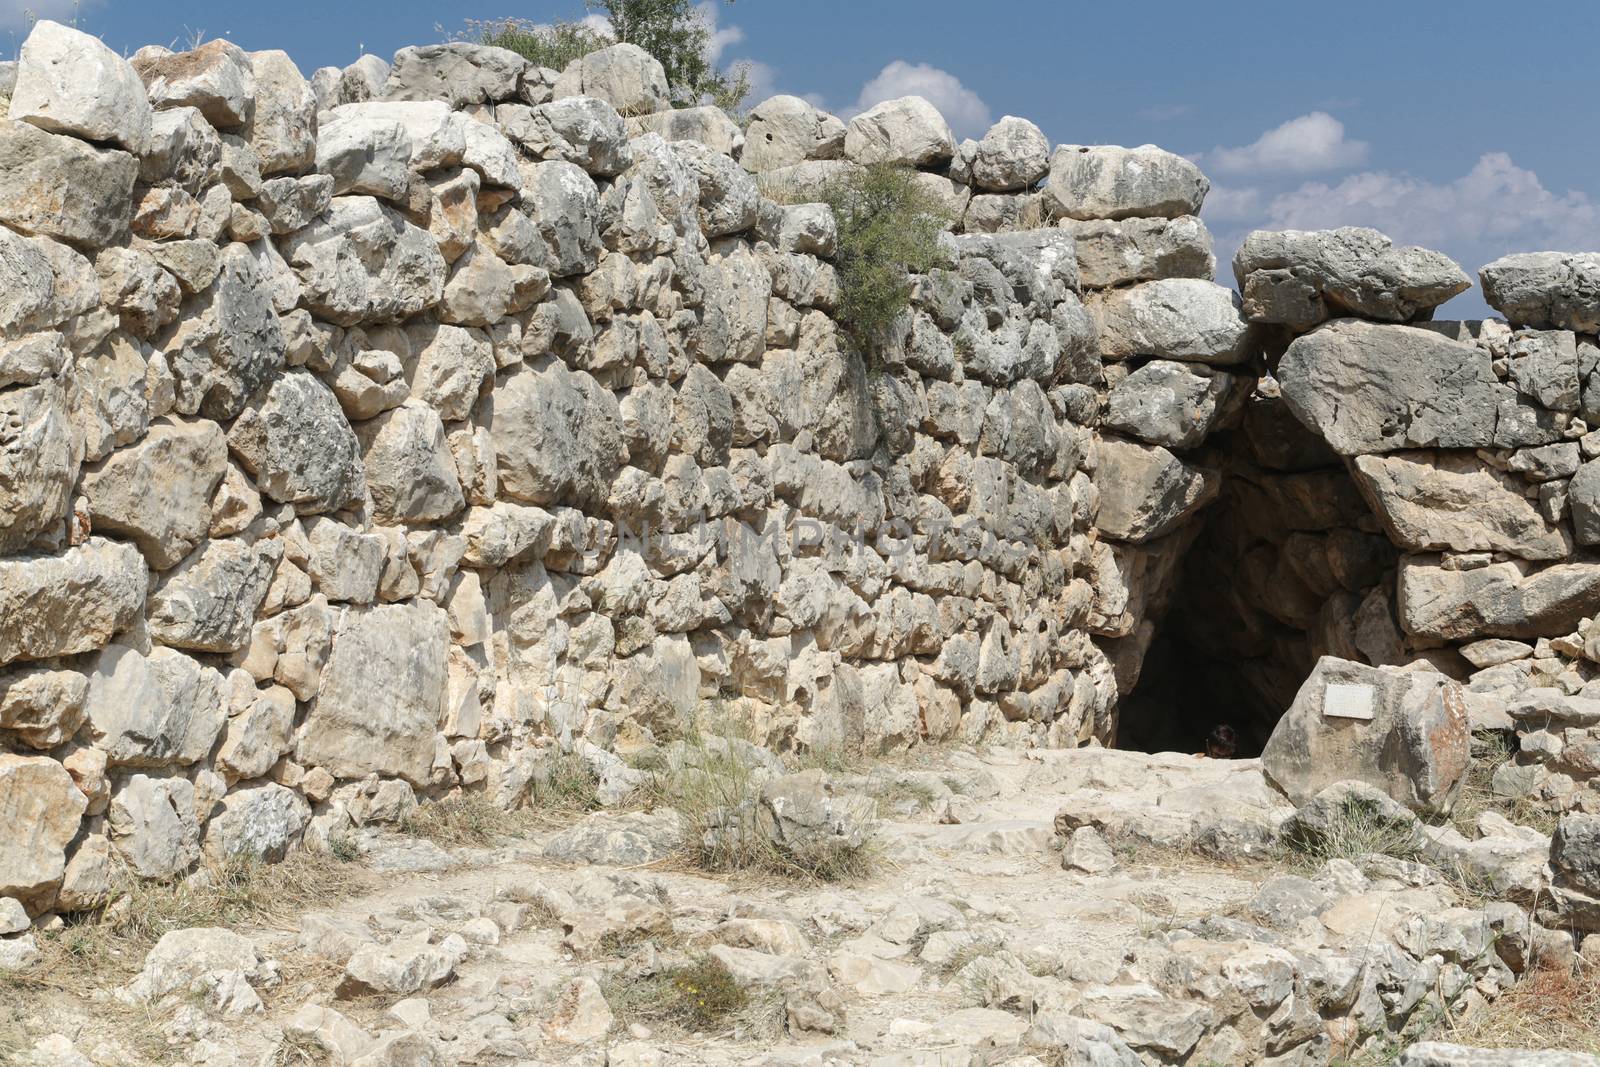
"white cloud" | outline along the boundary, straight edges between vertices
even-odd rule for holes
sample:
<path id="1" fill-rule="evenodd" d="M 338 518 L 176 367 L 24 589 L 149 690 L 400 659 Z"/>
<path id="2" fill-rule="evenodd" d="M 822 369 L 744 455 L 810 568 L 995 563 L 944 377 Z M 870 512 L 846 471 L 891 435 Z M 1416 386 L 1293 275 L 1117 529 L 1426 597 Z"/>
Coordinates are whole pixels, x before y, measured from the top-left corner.
<path id="1" fill-rule="evenodd" d="M 910 95 L 921 96 L 938 108 L 957 136 L 981 137 L 993 122 L 992 112 L 979 96 L 950 73 L 927 64 L 914 64 L 895 59 L 864 85 L 853 108 L 847 109 L 842 117 L 848 118 L 882 102 Z"/>
<path id="2" fill-rule="evenodd" d="M 1344 124 L 1325 111 L 1316 111 L 1288 121 L 1264 134 L 1251 144 L 1234 148 L 1218 147 L 1205 156 L 1207 166 L 1218 173 L 1247 174 L 1301 174 L 1358 166 L 1367 159 L 1368 142 L 1346 139 Z"/>
<path id="3" fill-rule="evenodd" d="M 1204 202 L 1204 215 L 1208 221 L 1230 223 L 1254 223 L 1263 217 L 1265 202 L 1262 192 L 1256 188 L 1213 185 Z"/>

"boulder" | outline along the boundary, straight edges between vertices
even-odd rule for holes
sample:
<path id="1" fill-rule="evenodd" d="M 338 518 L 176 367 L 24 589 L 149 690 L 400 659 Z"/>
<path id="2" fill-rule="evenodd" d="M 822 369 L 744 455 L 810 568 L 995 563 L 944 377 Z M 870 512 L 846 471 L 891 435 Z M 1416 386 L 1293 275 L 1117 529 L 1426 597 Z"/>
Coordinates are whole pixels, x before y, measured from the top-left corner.
<path id="1" fill-rule="evenodd" d="M 132 189 L 140 167 L 136 157 L 120 150 L 97 148 L 72 136 L 50 133 L 28 123 L 0 120 L 0 221 L 22 232 L 56 238 L 94 249 L 118 243 L 127 235 L 133 207 Z"/>
<path id="2" fill-rule="evenodd" d="M 134 58 L 133 66 L 144 81 L 150 102 L 159 109 L 189 106 L 198 109 L 210 124 L 222 131 L 244 126 L 253 116 L 256 89 L 254 72 L 249 56 L 233 42 L 218 38 L 204 43 L 194 50 L 178 53 L 153 54 L 147 50 Z"/>
<path id="3" fill-rule="evenodd" d="M 1121 219 L 1146 216 L 1173 218 L 1197 215 L 1211 185 L 1194 163 L 1150 144 L 1138 147 L 1064 145 L 1057 148 L 1051 158 L 1046 197 L 1054 212 L 1071 219 Z"/>
<path id="4" fill-rule="evenodd" d="M 34 914 L 50 906 L 66 868 L 66 848 L 77 834 L 88 803 L 62 765 L 53 759 L 0 753 L 0 896 L 17 898 Z"/>
<path id="5" fill-rule="evenodd" d="M 1515 325 L 1541 329 L 1565 329 L 1587 334 L 1600 333 L 1600 253 L 1533 252 L 1505 256 L 1483 267 L 1480 276 L 1485 301 Z"/>
<path id="6" fill-rule="evenodd" d="M 272 381 L 284 365 L 286 342 L 265 271 L 246 246 L 235 242 L 222 251 L 217 282 L 183 308 L 183 316 L 163 344 L 177 377 L 177 409 L 186 414 L 200 413 L 217 420 L 232 419 Z"/>
<path id="7" fill-rule="evenodd" d="M 316 157 L 317 123 L 317 102 L 310 86 L 287 53 L 280 50 L 250 52 L 249 57 L 256 84 L 254 113 L 242 134 L 255 154 L 262 175 L 297 174 L 311 167 Z"/>
<path id="8" fill-rule="evenodd" d="M 844 158 L 861 165 L 881 163 L 914 167 L 933 167 L 950 160 L 954 153 L 955 144 L 952 132 L 937 108 L 921 96 L 907 96 L 877 104 L 851 120 L 846 130 L 844 145 Z"/>
<path id="9" fill-rule="evenodd" d="M 665 71 L 661 63 L 643 49 L 631 43 L 621 43 L 588 54 L 569 63 L 556 81 L 552 95 L 554 99 L 577 96 L 594 97 L 604 101 L 623 115 L 639 115 L 660 112 L 670 104 L 671 98 Z"/>
<path id="10" fill-rule="evenodd" d="M 206 826 L 205 849 L 218 856 L 272 862 L 281 861 L 291 845 L 297 841 L 312 816 L 310 806 L 300 794 L 275 783 L 269 782 L 236 790 L 223 799 L 221 810 L 212 817 Z"/>
<path id="11" fill-rule="evenodd" d="M 213 173 L 222 156 L 221 137 L 195 108 L 183 107 L 153 113 L 151 129 L 150 147 L 139 162 L 139 180 L 146 185 L 157 185 L 170 180 L 193 197 L 214 180 Z"/>
<path id="12" fill-rule="evenodd" d="M 979 188 L 1000 192 L 1005 192 L 1030 188 L 1049 171 L 1049 141 L 1037 125 L 1023 118 L 1005 116 L 992 126 L 978 144 L 972 166 L 972 180 Z"/>
<path id="13" fill-rule="evenodd" d="M 1212 368 L 1154 359 L 1115 384 L 1108 393 L 1104 427 L 1152 444 L 1182 449 L 1198 446 L 1227 411 L 1227 401 L 1234 388 L 1235 376 Z"/>
<path id="14" fill-rule="evenodd" d="M 155 570 L 164 570 L 178 563 L 207 535 L 211 518 L 210 499 L 227 469 L 227 441 L 221 429 L 211 421 L 186 423 L 157 423 L 141 441 L 112 455 L 83 474 L 81 488 L 94 529 L 133 539 Z"/>
<path id="15" fill-rule="evenodd" d="M 559 160 L 574 164 L 590 174 L 607 177 L 621 173 L 632 161 L 628 145 L 629 131 L 618 111 L 603 100 L 585 96 L 575 96 L 555 100 L 535 107 L 508 105 L 496 110 L 496 120 L 503 133 L 514 142 L 540 159 Z"/>
<path id="16" fill-rule="evenodd" d="M 574 164 L 559 160 L 524 165 L 523 203 L 550 250 L 549 272 L 554 278 L 590 273 L 597 266 L 602 245 L 598 229 L 599 195 L 594 182 L 584 170 Z"/>
<path id="17" fill-rule="evenodd" d="M 197 651 L 223 653 L 238 651 L 249 642 L 251 629 L 283 552 L 283 541 L 265 538 L 252 544 L 236 538 L 211 540 L 166 575 L 150 596 L 148 628 L 152 638 L 169 646 Z"/>
<path id="18" fill-rule="evenodd" d="M 1302 331 L 1327 319 L 1349 315 L 1392 322 L 1410 322 L 1472 286 L 1470 280 L 1457 264 L 1441 253 L 1417 247 L 1394 248 L 1389 238 L 1374 229 L 1348 227 L 1323 231 L 1255 231 L 1249 234 L 1234 257 L 1233 270 L 1243 296 L 1245 317 L 1253 322 L 1283 324 Z"/>
<path id="19" fill-rule="evenodd" d="M 1397 592 L 1397 609 L 1401 628 L 1410 635 L 1456 641 L 1468 641 L 1491 637 L 1532 639 L 1575 631 L 1581 620 L 1600 611 L 1600 562 L 1587 554 L 1566 562 L 1544 565 L 1514 559 L 1461 570 L 1435 556 L 1419 555 L 1402 557 Z"/>
<path id="20" fill-rule="evenodd" d="M 134 546 L 92 537 L 89 541 L 56 556 L 20 556 L 0 560 L 0 665 L 20 660 L 51 658 L 96 650 L 108 644 L 113 636 L 134 624 L 144 613 L 147 571 L 144 561 Z"/>
<path id="21" fill-rule="evenodd" d="M 1357 456 L 1353 464 L 1357 483 L 1395 545 L 1409 551 L 1503 551 L 1532 561 L 1561 559 L 1572 552 L 1572 540 L 1562 525 L 1550 521 L 1523 491 L 1524 483 L 1513 475 L 1497 470 L 1471 453 L 1450 451 L 1405 452 Z"/>
<path id="22" fill-rule="evenodd" d="M 336 991 L 338 997 L 381 995 L 402 997 L 430 990 L 450 979 L 468 954 L 466 942 L 458 935 L 450 935 L 434 946 L 423 939 L 401 940 L 386 946 L 371 942 L 362 945 L 348 961 Z"/>
<path id="23" fill-rule="evenodd" d="M 454 111 L 478 104 L 492 104 L 516 100 L 520 97 L 522 75 L 529 66 L 528 59 L 508 49 L 466 42 L 456 41 L 444 43 L 403 48 L 396 52 L 382 91 L 384 99 L 408 101 L 446 101 Z"/>
<path id="24" fill-rule="evenodd" d="M 1319 661 L 1274 730 L 1262 755 L 1262 768 L 1271 780 L 1299 805 L 1339 781 L 1365 782 L 1414 811 L 1447 812 L 1454 803 L 1470 760 L 1470 730 L 1463 689 L 1444 676 L 1427 670 L 1371 667 L 1325 655 Z"/>
<path id="25" fill-rule="evenodd" d="M 106 819 L 111 842 L 121 860 L 139 877 L 149 879 L 169 879 L 187 872 L 200 857 L 200 826 L 196 808 L 196 791 L 193 784 L 184 777 L 158 778 L 137 774 L 130 777 L 112 799 Z"/>
<path id="26" fill-rule="evenodd" d="M 319 378 L 303 370 L 290 370 L 274 380 L 259 405 L 246 410 L 229 430 L 229 446 L 263 493 L 281 503 L 292 503 L 303 514 L 337 510 L 364 499 L 367 491 L 359 444 L 332 391 Z"/>
<path id="27" fill-rule="evenodd" d="M 1149 356 L 1219 365 L 1242 363 L 1253 354 L 1250 329 L 1239 310 L 1238 297 L 1226 288 L 1198 278 L 1177 278 L 1151 281 L 1125 288 L 1090 294 L 1086 302 L 1098 325 L 1100 352 L 1107 359 Z"/>
<path id="28" fill-rule="evenodd" d="M 696 142 L 686 142 L 673 147 L 675 152 L 684 160 L 699 182 L 699 218 L 701 232 L 710 239 L 746 232 L 756 225 L 760 196 L 755 179 L 730 158 Z"/>
<path id="29" fill-rule="evenodd" d="M 500 490 L 511 500 L 533 504 L 560 502 L 603 502 L 608 498 L 612 481 L 629 454 L 621 433 L 621 417 L 615 395 L 586 373 L 570 370 L 561 361 L 547 357 L 515 368 L 501 377 L 495 389 L 495 426 Z"/>
<path id="30" fill-rule="evenodd" d="M 361 778 L 371 773 L 402 777 L 416 786 L 428 784 L 434 759 L 435 737 L 445 709 L 449 631 L 446 612 L 428 601 L 349 611 L 336 638 L 296 746 L 296 760 L 308 767 L 321 767 L 338 778 Z"/>
<path id="31" fill-rule="evenodd" d="M 462 509 L 465 503 L 439 412 L 419 400 L 407 400 L 404 404 L 361 424 L 358 429 L 374 521 L 387 525 L 424 524 L 445 520 Z"/>
<path id="32" fill-rule="evenodd" d="M 397 121 L 351 114 L 325 123 L 319 128 L 316 146 L 316 169 L 332 177 L 334 195 L 368 195 L 404 203 L 412 180 L 409 167 L 413 149 L 411 138 L 404 125 Z"/>
<path id="33" fill-rule="evenodd" d="M 749 171 L 760 173 L 794 165 L 811 160 L 833 160 L 843 155 L 846 127 L 842 121 L 795 96 L 779 95 L 765 100 L 750 111 L 741 163 Z"/>
<path id="34" fill-rule="evenodd" d="M 1102 535 L 1113 540 L 1140 543 L 1168 534 L 1216 497 L 1221 481 L 1213 471 L 1185 463 L 1163 447 L 1107 438 L 1099 444 L 1099 463 L 1094 473 L 1094 484 L 1101 496 L 1097 524 Z"/>
<path id="35" fill-rule="evenodd" d="M 43 381 L 38 384 L 0 392 L 0 553 L 16 552 L 36 543 L 58 541 L 65 525 L 81 454 L 72 422 L 68 392 L 54 381 Z"/>
<path id="36" fill-rule="evenodd" d="M 733 159 L 738 159 L 745 143 L 745 133 L 723 109 L 712 105 L 675 109 L 626 119 L 628 137 L 636 137 L 655 132 L 668 142 L 691 141 Z"/>
<path id="37" fill-rule="evenodd" d="M 147 955 L 140 973 L 130 983 L 128 991 L 135 1000 L 151 1002 L 172 994 L 201 994 L 221 1000 L 235 996 L 244 1003 L 221 1005 L 229 1015 L 241 1011 L 260 1011 L 262 1002 L 247 990 L 250 982 L 265 982 L 275 976 L 275 966 L 264 961 L 250 939 L 229 930 L 220 928 L 192 927 L 165 933 Z M 234 983 L 245 986 L 243 991 L 227 989 Z"/>
<path id="38" fill-rule="evenodd" d="M 1063 220 L 1061 225 L 1074 239 L 1082 286 L 1086 288 L 1111 288 L 1139 282 L 1170 278 L 1213 279 L 1215 267 L 1211 235 L 1201 220 L 1191 215 L 1174 218 L 1135 218 L 1123 220 Z"/>
<path id="39" fill-rule="evenodd" d="M 14 88 L 10 94 L 9 117 L 55 133 L 69 134 L 94 142 L 111 142 L 138 156 L 146 151 L 150 141 L 152 112 L 142 80 L 130 64 L 96 37 L 47 19 L 36 22 L 21 47 Z"/>
<path id="40" fill-rule="evenodd" d="M 1301 423 L 1321 436 L 1336 452 L 1347 456 L 1419 448 L 1481 448 L 1493 443 L 1497 421 L 1496 381 L 1486 349 L 1454 341 L 1427 330 L 1407 326 L 1371 324 L 1357 320 L 1341 320 L 1326 324 L 1294 340 L 1280 362 L 1277 375 L 1285 401 Z"/>
<path id="41" fill-rule="evenodd" d="M 847 791 L 819 769 L 774 777 L 761 787 L 757 821 L 766 838 L 784 855 L 803 868 L 832 861 L 859 851 L 868 841 L 876 828 L 876 804 L 871 798 Z"/>
<path id="42" fill-rule="evenodd" d="M 326 216 L 284 240 L 283 255 L 304 286 L 305 302 L 313 313 L 340 325 L 407 319 L 437 305 L 443 294 L 447 266 L 434 238 L 425 230 L 410 223 L 401 214 L 370 197 L 335 197 Z"/>
<path id="43" fill-rule="evenodd" d="M 0 728 L 6 739 L 19 745 L 41 750 L 53 749 L 70 740 L 84 721 L 88 680 L 79 672 L 38 668 L 26 668 L 0 675 Z"/>
<path id="44" fill-rule="evenodd" d="M 1567 485 L 1567 496 L 1577 543 L 1584 545 L 1600 544 L 1600 460 L 1591 460 L 1580 467 Z"/>
<path id="45" fill-rule="evenodd" d="M 156 647 L 146 654 L 125 645 L 114 644 L 101 651 L 90 674 L 85 710 L 96 747 L 105 753 L 110 765 L 143 767 L 188 766 L 206 758 L 224 726 L 229 710 L 226 679 L 220 672 L 170 648 Z"/>

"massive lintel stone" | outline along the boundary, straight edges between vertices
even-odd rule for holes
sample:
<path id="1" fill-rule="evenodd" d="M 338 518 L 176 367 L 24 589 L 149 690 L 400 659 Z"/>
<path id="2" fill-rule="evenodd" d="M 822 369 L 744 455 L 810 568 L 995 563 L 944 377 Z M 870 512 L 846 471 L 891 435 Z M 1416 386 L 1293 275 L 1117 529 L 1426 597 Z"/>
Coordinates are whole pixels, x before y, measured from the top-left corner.
<path id="1" fill-rule="evenodd" d="M 126 236 L 133 209 L 132 189 L 140 166 L 135 156 L 113 149 L 100 149 L 71 136 L 50 133 L 26 123 L 0 119 L 0 221 L 26 233 L 47 236 L 93 248 L 114 244 Z"/>
<path id="2" fill-rule="evenodd" d="M 1211 184 L 1193 162 L 1152 145 L 1136 147 L 1062 145 L 1052 155 L 1045 197 L 1055 213 L 1073 219 L 1120 219 L 1149 216 L 1173 218 L 1198 214 Z"/>
<path id="3" fill-rule="evenodd" d="M 1262 755 L 1263 771 L 1299 805 L 1339 781 L 1363 781 L 1414 810 L 1441 812 L 1452 806 L 1469 761 L 1470 732 L 1464 694 L 1459 686 L 1442 675 L 1424 670 L 1373 667 L 1324 655 L 1302 687 L 1288 711 L 1281 717 Z"/>
<path id="4" fill-rule="evenodd" d="M 446 263 L 430 233 L 410 223 L 402 215 L 371 197 L 336 197 L 325 217 L 286 239 L 282 251 L 304 285 L 306 305 L 317 315 L 341 325 L 407 319 L 438 304 L 444 292 Z"/>
<path id="5" fill-rule="evenodd" d="M 133 67 L 96 37 L 49 20 L 38 21 L 22 45 L 8 116 L 55 133 L 71 134 L 90 141 L 114 143 L 136 155 L 145 153 L 150 140 L 152 111 L 143 83 Z"/>
<path id="6" fill-rule="evenodd" d="M 66 868 L 66 847 L 77 833 L 87 802 L 61 763 L 46 757 L 26 757 L 0 752 L 0 897 L 14 897 L 35 913 L 49 907 Z"/>
<path id="7" fill-rule="evenodd" d="M 0 665 L 20 660 L 42 659 L 91 651 L 104 647 L 115 634 L 128 628 L 142 615 L 145 601 L 147 570 L 142 556 L 134 546 L 92 537 L 89 541 L 58 556 L 20 556 L 0 560 Z"/>
<path id="8" fill-rule="evenodd" d="M 1497 419 L 1496 381 L 1486 349 L 1453 341 L 1419 328 L 1340 319 L 1295 339 L 1280 362 L 1277 374 L 1285 401 L 1302 424 L 1322 436 L 1335 451 L 1346 456 L 1428 447 L 1455 448 L 1487 447 L 1493 443 Z"/>
<path id="9" fill-rule="evenodd" d="M 1512 324 L 1539 329 L 1566 329 L 1589 334 L 1600 332 L 1600 253 L 1531 252 L 1505 256 L 1481 268 L 1480 279 L 1486 302 L 1505 316 Z"/>
<path id="10" fill-rule="evenodd" d="M 1152 281 L 1127 288 L 1095 293 L 1088 303 L 1098 325 L 1101 355 L 1109 359 L 1150 356 L 1220 365 L 1243 363 L 1252 353 L 1250 330 L 1239 310 L 1237 298 L 1230 290 L 1198 278 L 1179 278 Z"/>
<path id="11" fill-rule="evenodd" d="M 1518 559 L 1467 569 L 1454 569 L 1436 556 L 1421 555 L 1402 558 L 1397 594 L 1397 606 L 1402 629 L 1417 636 L 1467 642 L 1490 637 L 1529 639 L 1572 632 L 1583 618 L 1593 616 L 1600 608 L 1600 562 L 1586 556 L 1564 563 L 1542 566 Z"/>
<path id="12" fill-rule="evenodd" d="M 435 735 L 445 708 L 449 630 L 446 612 L 428 601 L 349 612 L 335 642 L 296 748 L 296 759 L 307 767 L 321 767 L 338 778 L 361 778 L 371 773 L 400 776 L 418 786 L 428 783 L 435 752 Z"/>
<path id="13" fill-rule="evenodd" d="M 944 118 L 932 104 L 922 97 L 907 96 L 880 103 L 852 119 L 847 128 L 844 145 L 844 158 L 859 164 L 885 163 L 916 167 L 933 166 L 950 159 L 954 152 L 954 137 Z"/>
<path id="14" fill-rule="evenodd" d="M 846 128 L 841 120 L 794 96 L 778 95 L 764 101 L 751 110 L 741 162 L 746 169 L 758 173 L 796 165 L 807 161 L 839 159 L 843 152 Z"/>
<path id="15" fill-rule="evenodd" d="M 624 115 L 640 115 L 662 111 L 670 102 L 670 93 L 665 71 L 660 62 L 637 45 L 624 43 L 596 51 L 571 62 L 557 80 L 553 90 L 553 99 L 575 96 L 590 96 L 603 100 Z"/>
<path id="16" fill-rule="evenodd" d="M 1572 539 L 1560 524 L 1551 522 L 1524 492 L 1521 480 L 1490 466 L 1471 453 L 1423 451 L 1357 457 L 1354 464 L 1358 484 L 1395 543 L 1409 551 L 1504 551 L 1532 561 L 1564 558 L 1572 549 Z"/>
<path id="17" fill-rule="evenodd" d="M 455 110 L 469 105 L 510 101 L 519 97 L 523 72 L 530 66 L 524 57 L 508 49 L 465 42 L 448 43 L 408 47 L 396 51 L 383 92 L 384 99 L 414 101 L 445 101 Z"/>
<path id="18" fill-rule="evenodd" d="M 1164 278 L 1196 278 L 1212 281 L 1215 268 L 1211 235 L 1201 220 L 1190 215 L 1174 219 L 1138 218 L 1123 220 L 1066 220 L 1060 225 L 1074 236 L 1082 284 L 1086 288 L 1108 288 Z"/>
<path id="19" fill-rule="evenodd" d="M 1164 448 L 1108 438 L 1099 442 L 1099 461 L 1093 479 L 1100 496 L 1098 525 L 1103 537 L 1139 544 L 1166 535 L 1217 496 L 1221 480 L 1210 470 L 1186 464 Z"/>
<path id="20" fill-rule="evenodd" d="M 1471 287 L 1471 281 L 1458 265 L 1441 253 L 1414 246 L 1395 248 L 1389 238 L 1374 229 L 1350 227 L 1323 231 L 1255 231 L 1248 235 L 1234 258 L 1233 269 L 1243 295 L 1244 313 L 1251 322 L 1286 324 L 1301 331 L 1334 316 L 1349 315 L 1395 322 L 1408 322 Z"/>

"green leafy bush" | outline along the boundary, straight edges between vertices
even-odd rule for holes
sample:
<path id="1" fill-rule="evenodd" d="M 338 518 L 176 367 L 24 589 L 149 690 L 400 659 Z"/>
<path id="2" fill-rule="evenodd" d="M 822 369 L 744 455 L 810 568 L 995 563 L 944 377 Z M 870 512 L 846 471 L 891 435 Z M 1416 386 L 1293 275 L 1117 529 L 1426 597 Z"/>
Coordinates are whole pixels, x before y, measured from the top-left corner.
<path id="1" fill-rule="evenodd" d="M 573 61 L 614 43 L 604 34 L 582 22 L 562 21 L 546 24 L 511 18 L 481 22 L 468 20 L 467 35 L 481 44 L 505 48 L 521 55 L 536 65 L 560 71 Z"/>
<path id="2" fill-rule="evenodd" d="M 891 325 L 909 305 L 914 287 L 912 275 L 925 273 L 939 262 L 938 237 L 950 221 L 936 199 L 918 183 L 916 171 L 902 166 L 874 163 L 827 186 L 822 197 L 833 210 L 838 229 L 834 260 L 842 292 L 835 317 L 869 361 L 881 346 Z"/>

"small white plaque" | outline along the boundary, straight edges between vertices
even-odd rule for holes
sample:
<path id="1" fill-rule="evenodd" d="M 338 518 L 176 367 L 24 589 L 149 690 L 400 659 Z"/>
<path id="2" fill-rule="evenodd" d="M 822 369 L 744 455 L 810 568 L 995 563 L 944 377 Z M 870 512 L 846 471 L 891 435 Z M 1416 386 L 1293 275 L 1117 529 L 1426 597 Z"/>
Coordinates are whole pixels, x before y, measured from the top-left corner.
<path id="1" fill-rule="evenodd" d="M 1325 717 L 1364 720 L 1371 721 L 1374 717 L 1373 707 L 1375 695 L 1374 686 L 1367 684 L 1330 684 L 1325 687 L 1323 706 Z"/>

